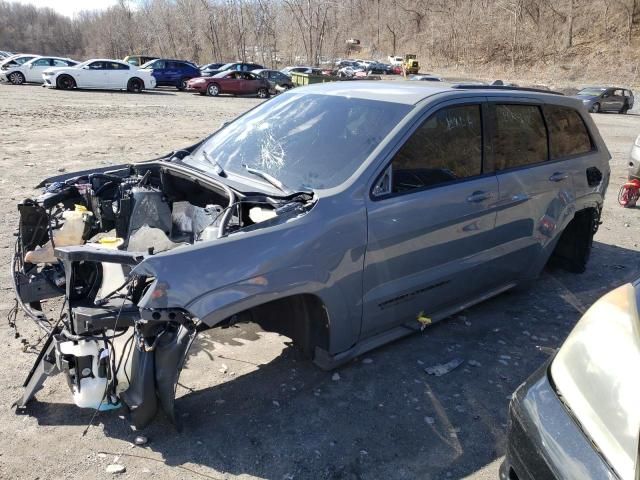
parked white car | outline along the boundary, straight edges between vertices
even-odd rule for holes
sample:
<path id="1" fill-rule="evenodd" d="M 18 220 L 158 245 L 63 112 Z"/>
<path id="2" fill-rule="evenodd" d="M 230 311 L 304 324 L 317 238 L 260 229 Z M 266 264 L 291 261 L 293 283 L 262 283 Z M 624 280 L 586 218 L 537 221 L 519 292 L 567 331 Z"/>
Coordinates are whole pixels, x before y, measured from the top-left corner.
<path id="1" fill-rule="evenodd" d="M 67 67 L 77 65 L 78 62 L 68 58 L 42 56 L 31 59 L 22 64 L 15 64 L 9 65 L 7 69 L 0 72 L 0 81 L 7 81 L 15 85 L 20 85 L 26 82 L 35 83 L 43 83 L 42 75 L 45 70 L 54 67 Z"/>
<path id="2" fill-rule="evenodd" d="M 33 59 L 38 57 L 38 55 L 32 54 L 16 54 L 0 60 L 0 75 L 2 75 L 9 71 L 13 67 L 21 65 Z"/>
<path id="3" fill-rule="evenodd" d="M 137 93 L 145 89 L 155 88 L 157 82 L 149 69 L 142 69 L 119 60 L 105 59 L 92 59 L 71 67 L 53 68 L 45 69 L 42 75 L 45 87 L 64 89 L 82 88 L 93 89 L 108 89 L 125 90 Z"/>

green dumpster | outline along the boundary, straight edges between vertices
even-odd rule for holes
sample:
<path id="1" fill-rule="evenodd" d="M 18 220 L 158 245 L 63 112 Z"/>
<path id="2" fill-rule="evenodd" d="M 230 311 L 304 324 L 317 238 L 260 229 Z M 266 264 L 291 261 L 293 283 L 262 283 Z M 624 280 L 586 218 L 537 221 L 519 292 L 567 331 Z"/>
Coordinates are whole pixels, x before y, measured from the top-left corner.
<path id="1" fill-rule="evenodd" d="M 325 75 L 318 75 L 293 72 L 291 74 L 292 83 L 297 86 L 301 86 L 313 84 L 329 82 L 338 80 L 338 77 Z"/>

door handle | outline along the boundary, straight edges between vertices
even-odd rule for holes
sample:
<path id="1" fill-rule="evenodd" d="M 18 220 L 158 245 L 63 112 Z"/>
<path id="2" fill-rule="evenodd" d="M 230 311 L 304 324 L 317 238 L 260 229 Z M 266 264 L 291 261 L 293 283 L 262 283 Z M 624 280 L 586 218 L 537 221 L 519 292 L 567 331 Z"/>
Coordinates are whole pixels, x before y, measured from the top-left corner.
<path id="1" fill-rule="evenodd" d="M 564 180 L 568 178 L 568 174 L 567 174 L 563 172 L 555 172 L 549 177 L 549 181 L 555 182 L 559 182 Z"/>
<path id="2" fill-rule="evenodd" d="M 478 203 L 489 199 L 493 196 L 490 192 L 480 191 L 476 191 L 469 195 L 466 199 L 466 201 L 470 203 Z"/>

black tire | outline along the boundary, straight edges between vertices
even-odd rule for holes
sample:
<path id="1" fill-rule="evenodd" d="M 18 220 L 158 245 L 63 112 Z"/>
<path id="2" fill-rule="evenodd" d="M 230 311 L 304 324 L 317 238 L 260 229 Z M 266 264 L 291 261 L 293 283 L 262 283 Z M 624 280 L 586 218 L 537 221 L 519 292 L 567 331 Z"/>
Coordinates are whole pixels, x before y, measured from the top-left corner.
<path id="1" fill-rule="evenodd" d="M 187 78 L 182 78 L 176 87 L 179 91 L 184 91 L 187 87 L 187 82 L 191 79 Z"/>
<path id="2" fill-rule="evenodd" d="M 627 114 L 629 107 L 627 103 L 625 102 L 624 106 L 622 108 L 619 113 L 622 114 Z"/>
<path id="3" fill-rule="evenodd" d="M 259 88 L 257 92 L 257 96 L 260 98 L 268 98 L 269 96 L 269 92 L 267 88 L 261 87 L 263 88 Z"/>
<path id="4" fill-rule="evenodd" d="M 8 78 L 9 82 L 13 84 L 14 85 L 21 85 L 25 82 L 25 78 L 23 74 L 20 72 L 13 72 L 9 74 Z"/>
<path id="5" fill-rule="evenodd" d="M 207 86 L 207 95 L 212 96 L 218 96 L 220 93 L 220 88 L 218 84 L 214 83 L 211 84 Z"/>
<path id="6" fill-rule="evenodd" d="M 586 270 L 586 266 L 590 257 L 593 243 L 593 238 L 597 224 L 596 215 L 594 209 L 586 209 L 576 213 L 574 217 L 569 223 L 562 233 L 549 262 L 551 266 L 558 267 L 573 273 L 582 273 Z"/>
<path id="7" fill-rule="evenodd" d="M 599 113 L 600 111 L 600 104 L 597 102 L 593 104 L 590 110 L 591 113 Z"/>
<path id="8" fill-rule="evenodd" d="M 127 91 L 131 93 L 141 93 L 144 89 L 144 82 L 140 79 L 136 77 L 130 79 L 127 85 Z"/>
<path id="9" fill-rule="evenodd" d="M 61 76 L 57 78 L 56 85 L 58 89 L 67 90 L 76 88 L 76 83 L 74 79 L 69 75 L 61 75 Z"/>

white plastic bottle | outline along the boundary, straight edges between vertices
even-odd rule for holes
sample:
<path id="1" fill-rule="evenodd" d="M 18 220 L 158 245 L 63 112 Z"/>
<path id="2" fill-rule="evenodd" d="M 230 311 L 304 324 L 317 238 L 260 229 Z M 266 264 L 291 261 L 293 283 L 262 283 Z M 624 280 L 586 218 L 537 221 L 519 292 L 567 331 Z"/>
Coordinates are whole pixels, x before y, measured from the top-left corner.
<path id="1" fill-rule="evenodd" d="M 76 375 L 81 375 L 85 377 L 80 379 L 80 390 L 75 384 L 72 388 L 73 398 L 74 402 L 78 407 L 98 409 L 105 394 L 105 390 L 107 385 L 107 379 L 98 376 L 99 358 L 99 347 L 97 342 L 93 340 L 85 340 L 77 342 L 69 341 L 60 343 L 60 352 L 65 355 L 72 355 L 76 357 L 92 356 L 91 372 L 72 372 Z M 88 374 L 92 376 L 85 376 Z"/>
<path id="2" fill-rule="evenodd" d="M 83 235 L 86 223 L 93 214 L 81 205 L 76 205 L 74 210 L 66 210 L 62 215 L 64 222 L 62 227 L 52 232 L 54 244 L 58 247 L 79 245 L 83 244 Z M 54 249 L 51 240 L 44 245 L 26 253 L 25 258 L 25 262 L 34 264 L 45 263 L 55 263 L 57 260 L 54 254 Z"/>

